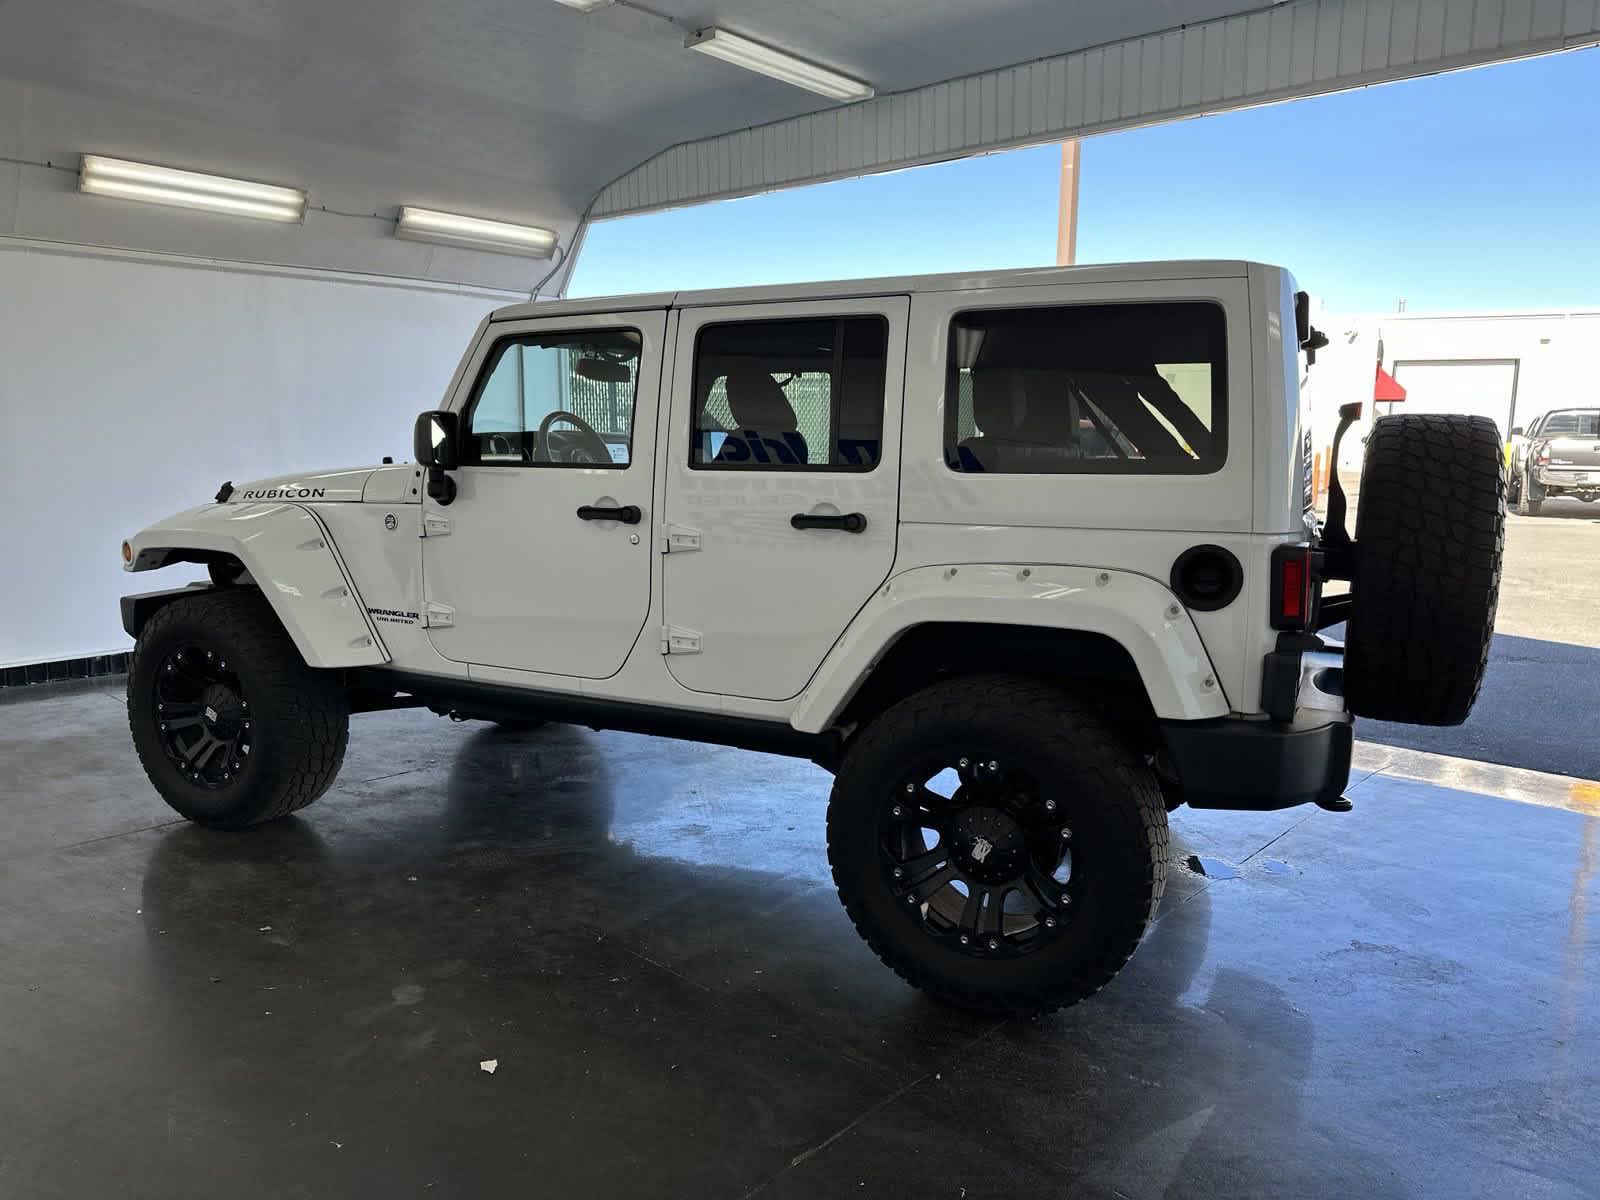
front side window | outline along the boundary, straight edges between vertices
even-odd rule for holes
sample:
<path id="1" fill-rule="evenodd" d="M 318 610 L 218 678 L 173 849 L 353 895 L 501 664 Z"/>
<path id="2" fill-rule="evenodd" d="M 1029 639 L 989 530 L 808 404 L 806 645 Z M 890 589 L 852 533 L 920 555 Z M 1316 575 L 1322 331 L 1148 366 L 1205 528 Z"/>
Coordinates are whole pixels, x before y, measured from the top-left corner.
<path id="1" fill-rule="evenodd" d="M 1191 474 L 1216 471 L 1226 459 L 1225 318 L 1221 306 L 1208 302 L 1152 302 L 980 310 L 958 314 L 951 323 L 947 363 L 945 454 L 948 467 L 960 472 L 1030 474 L 1093 473 Z"/>
<path id="2" fill-rule="evenodd" d="M 868 471 L 877 465 L 881 448 L 888 332 L 887 320 L 880 316 L 755 321 L 709 325 L 700 330 L 696 346 L 691 464 L 693 469 Z"/>
<path id="3" fill-rule="evenodd" d="M 482 465 L 625 466 L 629 463 L 641 340 L 637 330 L 607 329 L 524 335 L 504 339 L 495 346 L 483 370 L 467 413 L 462 461 Z"/>

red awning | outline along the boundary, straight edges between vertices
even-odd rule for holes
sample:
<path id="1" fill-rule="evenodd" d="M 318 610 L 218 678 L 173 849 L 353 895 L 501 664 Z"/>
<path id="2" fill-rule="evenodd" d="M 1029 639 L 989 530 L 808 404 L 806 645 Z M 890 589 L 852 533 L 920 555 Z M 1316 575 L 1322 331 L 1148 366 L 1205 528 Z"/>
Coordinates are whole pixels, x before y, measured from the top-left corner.
<path id="1" fill-rule="evenodd" d="M 1406 389 L 1395 380 L 1392 375 L 1385 371 L 1380 364 L 1376 367 L 1376 372 L 1373 397 L 1374 402 L 1388 402 L 1405 401 L 1407 393 Z"/>

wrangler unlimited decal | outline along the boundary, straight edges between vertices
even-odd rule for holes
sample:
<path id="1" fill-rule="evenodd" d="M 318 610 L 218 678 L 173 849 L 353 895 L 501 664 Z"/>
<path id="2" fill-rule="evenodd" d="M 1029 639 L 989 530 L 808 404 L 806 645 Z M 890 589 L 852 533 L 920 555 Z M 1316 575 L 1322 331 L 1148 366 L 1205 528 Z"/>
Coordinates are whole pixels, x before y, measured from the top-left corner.
<path id="1" fill-rule="evenodd" d="M 413 611 L 395 610 L 377 607 L 368 607 L 366 611 L 377 621 L 387 623 L 407 625 L 416 625 L 420 619 L 419 613 Z"/>
<path id="2" fill-rule="evenodd" d="M 325 496 L 325 488 L 298 488 L 277 487 L 257 490 L 247 490 L 242 493 L 242 499 L 247 500 L 297 499 L 319 499 Z"/>

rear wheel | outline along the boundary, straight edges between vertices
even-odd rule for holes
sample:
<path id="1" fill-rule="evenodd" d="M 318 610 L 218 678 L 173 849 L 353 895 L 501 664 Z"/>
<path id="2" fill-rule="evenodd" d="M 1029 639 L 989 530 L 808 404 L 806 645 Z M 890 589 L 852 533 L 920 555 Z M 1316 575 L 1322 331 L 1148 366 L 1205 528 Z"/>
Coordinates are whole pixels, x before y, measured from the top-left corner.
<path id="1" fill-rule="evenodd" d="M 828 813 L 828 849 L 839 894 L 857 930 L 883 961 L 913 985 L 950 1004 L 992 1013 L 1033 1013 L 1074 1003 L 1101 989 L 1129 959 L 1153 917 L 1167 880 L 1168 826 L 1161 792 L 1147 764 L 1092 711 L 1053 687 L 1014 677 L 988 677 L 937 684 L 895 705 L 871 723 L 850 745 L 836 779 Z"/>
<path id="2" fill-rule="evenodd" d="M 1477 696 L 1487 661 L 1497 603 L 1504 536 L 1505 475 L 1498 428 L 1488 418 L 1426 414 L 1381 417 L 1374 423 L 1365 454 L 1355 537 L 1357 566 L 1346 638 L 1345 687 L 1350 710 L 1359 717 L 1416 724 L 1452 725 L 1464 722 Z"/>
<path id="3" fill-rule="evenodd" d="M 312 803 L 331 785 L 341 765 L 348 738 L 348 702 L 338 677 L 308 667 L 258 591 L 244 587 L 178 599 L 159 610 L 142 629 L 130 663 L 128 682 L 129 725 L 135 747 L 149 779 L 170 806 L 186 818 L 209 826 L 237 829 L 282 817 Z"/>

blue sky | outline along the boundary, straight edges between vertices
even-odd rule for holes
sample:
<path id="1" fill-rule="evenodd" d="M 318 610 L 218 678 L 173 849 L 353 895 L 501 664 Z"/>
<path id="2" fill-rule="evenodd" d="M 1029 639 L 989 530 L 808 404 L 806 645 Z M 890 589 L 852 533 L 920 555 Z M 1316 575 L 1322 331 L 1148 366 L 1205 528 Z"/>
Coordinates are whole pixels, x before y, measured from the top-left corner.
<path id="1" fill-rule="evenodd" d="M 1288 266 L 1307 287 L 1340 311 L 1389 311 L 1404 296 L 1410 310 L 1600 304 L 1600 50 L 1592 49 L 1097 137 L 1082 144 L 1079 262 L 1205 257 L 1258 259 Z M 576 267 L 572 295 L 1049 264 L 1054 262 L 1059 148 L 1049 146 L 595 224 Z"/>

